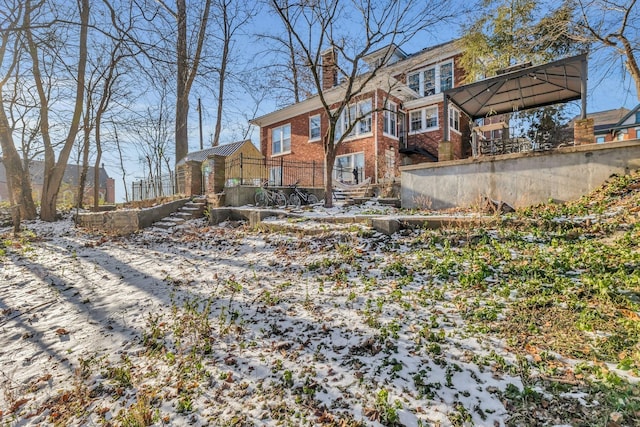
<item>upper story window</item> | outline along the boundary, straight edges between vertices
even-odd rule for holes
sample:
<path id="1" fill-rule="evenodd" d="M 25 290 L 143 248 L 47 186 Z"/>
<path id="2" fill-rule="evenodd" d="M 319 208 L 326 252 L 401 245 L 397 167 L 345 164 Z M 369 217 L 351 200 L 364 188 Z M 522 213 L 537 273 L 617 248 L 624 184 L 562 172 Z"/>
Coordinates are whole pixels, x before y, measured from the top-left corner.
<path id="1" fill-rule="evenodd" d="M 420 70 L 407 76 L 407 83 L 410 88 L 422 96 L 428 96 L 443 92 L 453 87 L 453 65 L 452 61 L 447 61 L 425 69 Z"/>
<path id="2" fill-rule="evenodd" d="M 596 139 L 596 143 L 600 144 L 605 143 L 605 137 L 603 136 L 597 136 Z"/>
<path id="3" fill-rule="evenodd" d="M 309 117 L 309 139 L 310 141 L 319 140 L 321 136 L 321 122 L 320 115 L 316 115 Z"/>
<path id="4" fill-rule="evenodd" d="M 354 124 L 347 136 L 349 137 L 362 135 L 371 133 L 372 129 L 372 103 L 370 99 L 351 105 L 343 110 L 343 112 L 337 123 L 335 139 L 337 141 L 344 133 L 348 131 L 352 124 Z"/>
<path id="5" fill-rule="evenodd" d="M 640 111 L 639 111 L 635 113 L 635 123 L 640 123 Z"/>
<path id="6" fill-rule="evenodd" d="M 395 103 L 389 102 L 386 107 L 384 111 L 383 120 L 383 130 L 384 134 L 392 136 L 397 138 L 397 106 Z"/>
<path id="7" fill-rule="evenodd" d="M 418 110 L 411 111 L 409 121 L 410 131 L 414 133 L 434 130 L 438 128 L 438 110 L 436 106 L 432 106 L 434 107 L 429 107 Z"/>
<path id="8" fill-rule="evenodd" d="M 291 151 L 291 124 L 287 124 L 282 126 L 272 129 L 272 155 L 287 153 Z"/>

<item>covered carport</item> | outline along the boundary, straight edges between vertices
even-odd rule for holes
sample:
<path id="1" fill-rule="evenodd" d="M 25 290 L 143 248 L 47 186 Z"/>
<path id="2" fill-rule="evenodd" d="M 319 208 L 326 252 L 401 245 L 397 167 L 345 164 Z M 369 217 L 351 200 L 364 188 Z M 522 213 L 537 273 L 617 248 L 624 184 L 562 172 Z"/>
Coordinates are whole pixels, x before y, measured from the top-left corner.
<path id="1" fill-rule="evenodd" d="M 587 53 L 536 66 L 519 65 L 508 68 L 499 75 L 472 83 L 447 90 L 444 97 L 444 135 L 449 135 L 449 103 L 453 104 L 468 117 L 472 123 L 479 119 L 509 113 L 581 99 L 581 118 L 586 119 L 587 59 Z M 471 146 L 476 147 L 476 140 Z"/>

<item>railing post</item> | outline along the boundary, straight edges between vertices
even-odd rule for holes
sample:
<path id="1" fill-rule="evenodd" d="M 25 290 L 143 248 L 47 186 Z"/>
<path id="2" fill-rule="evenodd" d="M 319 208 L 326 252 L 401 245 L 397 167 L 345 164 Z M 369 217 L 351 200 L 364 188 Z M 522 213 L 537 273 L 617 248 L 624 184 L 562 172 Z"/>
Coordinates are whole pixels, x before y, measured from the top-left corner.
<path id="1" fill-rule="evenodd" d="M 243 154 L 241 151 L 240 156 L 240 185 L 244 185 L 243 176 Z"/>
<path id="2" fill-rule="evenodd" d="M 283 175 L 284 175 L 283 160 L 284 160 L 283 157 L 280 157 L 280 186 L 283 186 Z"/>
<path id="3" fill-rule="evenodd" d="M 312 187 L 315 187 L 315 174 L 316 170 L 315 165 L 315 160 L 313 160 L 312 163 Z"/>

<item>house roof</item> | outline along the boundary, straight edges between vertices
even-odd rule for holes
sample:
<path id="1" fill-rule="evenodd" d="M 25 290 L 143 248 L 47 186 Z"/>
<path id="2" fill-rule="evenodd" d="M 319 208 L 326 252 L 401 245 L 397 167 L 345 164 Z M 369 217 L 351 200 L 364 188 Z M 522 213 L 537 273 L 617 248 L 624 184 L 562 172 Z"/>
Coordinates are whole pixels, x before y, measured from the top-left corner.
<path id="1" fill-rule="evenodd" d="M 545 64 L 513 70 L 497 76 L 447 90 L 444 95 L 460 108 L 472 119 L 476 119 L 484 117 L 576 100 L 582 98 L 582 92 L 586 85 L 586 65 L 587 55 L 583 54 Z"/>
<path id="2" fill-rule="evenodd" d="M 632 109 L 622 107 L 615 109 L 606 110 L 587 114 L 587 118 L 594 119 L 594 133 L 599 134 L 605 134 L 613 130 L 639 126 L 634 117 L 637 112 L 640 111 L 640 104 Z M 579 117 L 574 117 L 569 123 L 570 127 Z M 634 119 L 630 121 L 633 116 Z"/>
<path id="3" fill-rule="evenodd" d="M 64 183 L 75 186 L 79 184 L 82 167 L 81 165 L 71 164 L 67 164 L 63 178 Z M 30 163 L 29 168 L 32 184 L 42 185 L 44 180 L 44 162 L 39 160 L 32 160 Z M 106 183 L 109 176 L 103 165 L 99 169 L 99 187 L 106 187 Z M 94 167 L 89 165 L 87 175 L 87 185 L 92 186 L 94 181 Z M 0 157 L 0 182 L 7 182 L 6 177 L 6 170 L 2 160 Z"/>
<path id="4" fill-rule="evenodd" d="M 382 88 L 395 89 L 394 95 L 411 99 L 417 96 L 406 85 L 401 83 L 392 76 L 417 69 L 426 65 L 437 62 L 445 58 L 449 58 L 459 52 L 458 39 L 428 47 L 389 64 L 382 69 L 378 77 L 369 83 L 370 89 L 366 89 L 361 92 L 366 93 L 378 87 Z M 249 123 L 259 126 L 266 126 L 283 121 L 295 116 L 316 110 L 322 107 L 320 95 L 315 95 L 300 102 L 292 104 L 250 120 Z M 344 90 L 342 84 L 323 91 L 324 99 L 330 104 L 340 101 Z M 406 55 L 396 45 L 382 47 L 363 59 L 370 60 L 381 55 L 389 49 L 401 56 Z M 367 76 L 366 73 L 359 77 Z"/>
<path id="5" fill-rule="evenodd" d="M 177 165 L 178 166 L 190 161 L 202 162 L 211 156 L 216 155 L 226 157 L 230 156 L 246 143 L 250 143 L 252 144 L 251 140 L 244 140 L 231 143 L 219 145 L 202 150 L 188 153 L 185 157 L 178 162 Z"/>

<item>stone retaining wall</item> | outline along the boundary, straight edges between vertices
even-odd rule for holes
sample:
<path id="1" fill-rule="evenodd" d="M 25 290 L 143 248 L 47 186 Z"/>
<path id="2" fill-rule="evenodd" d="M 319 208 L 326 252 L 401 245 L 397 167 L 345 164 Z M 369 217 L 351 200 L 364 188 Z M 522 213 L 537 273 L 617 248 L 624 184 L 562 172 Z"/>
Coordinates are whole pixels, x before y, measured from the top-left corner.
<path id="1" fill-rule="evenodd" d="M 181 199 L 155 207 L 140 209 L 127 209 L 104 212 L 96 212 L 78 213 L 77 220 L 79 226 L 92 230 L 101 231 L 118 235 L 126 235 L 147 227 L 176 211 L 187 203 L 190 199 Z"/>

